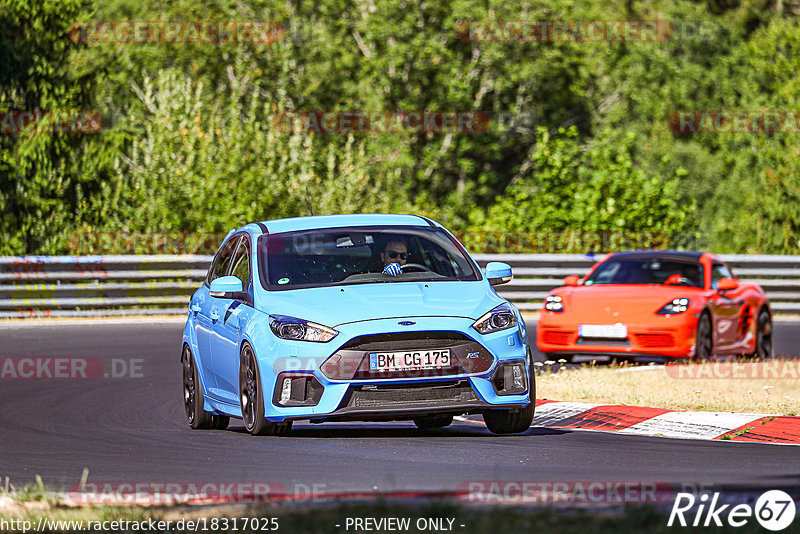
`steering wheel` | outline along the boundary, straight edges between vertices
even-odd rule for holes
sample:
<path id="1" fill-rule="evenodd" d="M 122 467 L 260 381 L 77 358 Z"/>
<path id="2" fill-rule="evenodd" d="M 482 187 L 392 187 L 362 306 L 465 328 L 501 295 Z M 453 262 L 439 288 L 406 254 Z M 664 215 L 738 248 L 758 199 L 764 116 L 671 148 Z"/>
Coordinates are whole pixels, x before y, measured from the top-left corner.
<path id="1" fill-rule="evenodd" d="M 404 273 L 406 272 L 406 268 L 412 268 L 416 269 L 420 271 L 428 272 L 432 272 L 432 270 L 426 266 L 422 264 L 416 263 L 408 263 L 404 265 L 401 265 L 401 269 Z"/>

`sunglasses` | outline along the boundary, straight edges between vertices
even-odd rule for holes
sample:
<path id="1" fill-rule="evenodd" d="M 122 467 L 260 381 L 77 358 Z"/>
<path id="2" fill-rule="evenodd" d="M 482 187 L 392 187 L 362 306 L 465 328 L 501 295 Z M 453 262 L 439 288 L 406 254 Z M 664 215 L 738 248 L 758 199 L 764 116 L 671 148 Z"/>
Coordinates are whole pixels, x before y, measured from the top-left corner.
<path id="1" fill-rule="evenodd" d="M 406 260 L 409 253 L 405 252 L 391 251 L 386 251 L 385 254 L 391 259 L 395 259 L 399 257 L 402 260 Z"/>

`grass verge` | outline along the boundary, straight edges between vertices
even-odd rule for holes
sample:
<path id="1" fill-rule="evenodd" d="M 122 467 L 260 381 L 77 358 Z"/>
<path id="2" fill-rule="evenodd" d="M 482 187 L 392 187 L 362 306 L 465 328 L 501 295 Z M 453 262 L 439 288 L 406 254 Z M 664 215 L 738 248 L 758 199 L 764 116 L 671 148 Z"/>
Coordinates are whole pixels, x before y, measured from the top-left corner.
<path id="1" fill-rule="evenodd" d="M 795 416 L 800 413 L 800 360 L 771 360 L 767 362 L 717 362 L 682 364 L 663 366 L 585 365 L 575 368 L 547 364 L 537 367 L 537 397 L 554 400 L 655 407 L 678 410 L 754 413 Z"/>

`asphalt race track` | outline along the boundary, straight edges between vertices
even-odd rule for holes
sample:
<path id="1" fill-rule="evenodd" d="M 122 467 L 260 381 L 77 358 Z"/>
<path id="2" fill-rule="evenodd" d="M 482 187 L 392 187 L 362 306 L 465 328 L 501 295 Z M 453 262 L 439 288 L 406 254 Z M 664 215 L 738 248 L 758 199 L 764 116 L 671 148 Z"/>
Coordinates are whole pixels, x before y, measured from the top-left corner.
<path id="1" fill-rule="evenodd" d="M 451 490 L 470 480 L 547 481 L 655 481 L 676 484 L 712 485 L 717 489 L 797 488 L 800 483 L 800 447 L 789 446 L 667 439 L 532 427 L 524 436 L 495 436 L 479 425 L 461 422 L 441 431 L 419 431 L 410 423 L 341 423 L 317 425 L 298 424 L 287 437 L 251 437 L 235 419 L 227 431 L 191 431 L 186 423 L 181 398 L 181 370 L 179 359 L 182 324 L 172 321 L 154 322 L 0 324 L 0 357 L 87 357 L 100 359 L 107 373 L 113 359 L 125 361 L 141 360 L 141 369 L 124 378 L 40 380 L 0 379 L 0 481 L 9 476 L 13 484 L 27 484 L 39 474 L 49 487 L 66 488 L 78 482 L 85 467 L 89 469 L 89 481 L 278 482 L 288 487 L 317 485 L 328 492 L 350 491 Z M 776 354 L 795 356 L 800 355 L 800 323 L 778 322 L 776 326 Z"/>

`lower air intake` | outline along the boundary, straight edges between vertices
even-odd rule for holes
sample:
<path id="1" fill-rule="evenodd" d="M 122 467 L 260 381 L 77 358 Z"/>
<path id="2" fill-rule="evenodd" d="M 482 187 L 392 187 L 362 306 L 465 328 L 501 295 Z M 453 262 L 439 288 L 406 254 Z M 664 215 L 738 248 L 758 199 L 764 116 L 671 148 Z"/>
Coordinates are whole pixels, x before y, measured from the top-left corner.
<path id="1" fill-rule="evenodd" d="M 377 386 L 354 386 L 350 389 L 347 400 L 344 406 L 348 408 L 403 408 L 426 407 L 443 407 L 467 404 L 480 400 L 479 399 L 467 380 L 453 382 L 439 383 L 433 385 L 411 386 L 400 385 L 396 386 L 385 385 Z"/>

